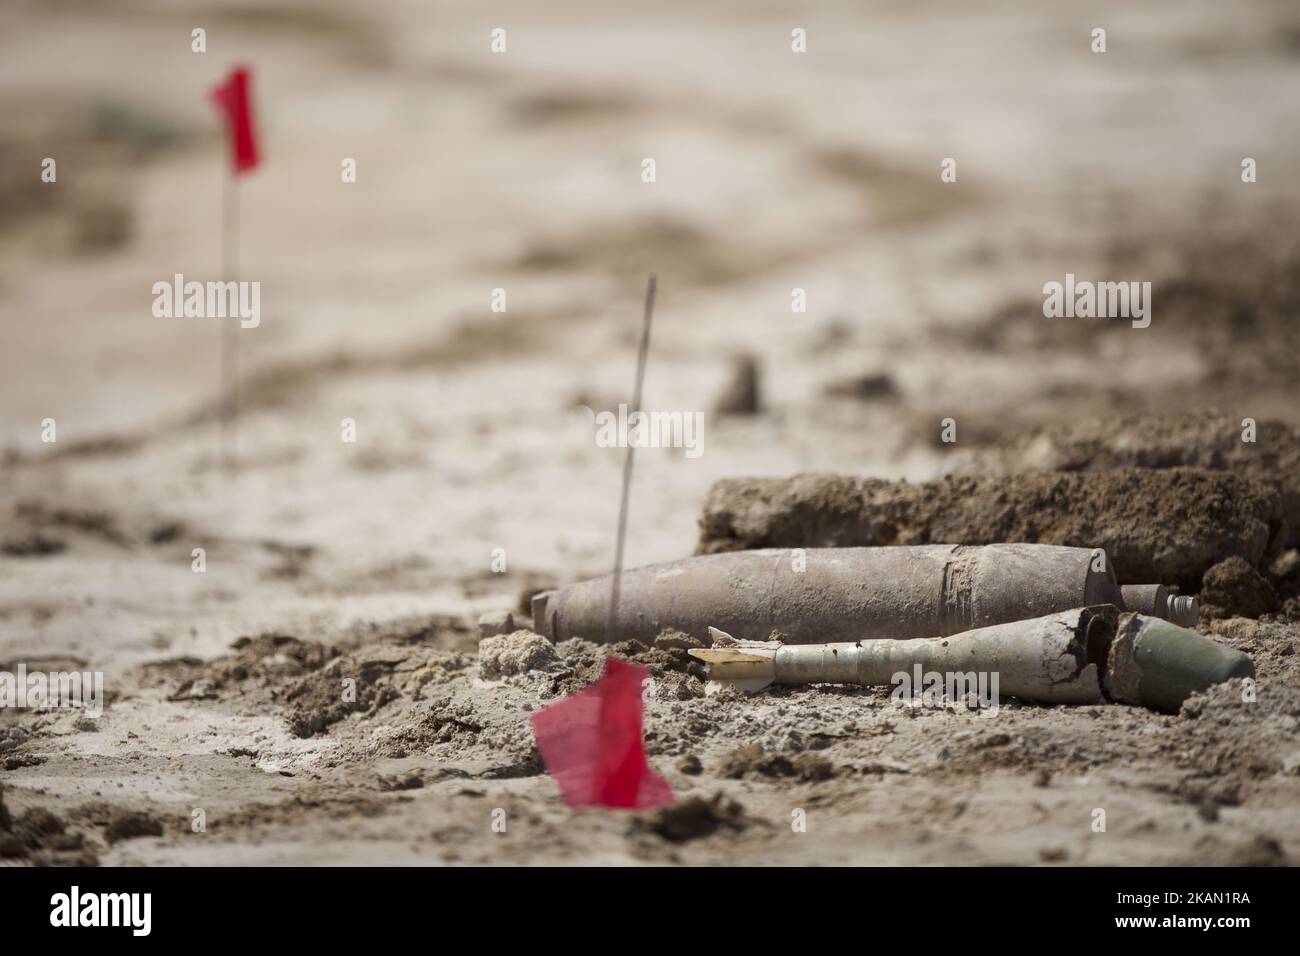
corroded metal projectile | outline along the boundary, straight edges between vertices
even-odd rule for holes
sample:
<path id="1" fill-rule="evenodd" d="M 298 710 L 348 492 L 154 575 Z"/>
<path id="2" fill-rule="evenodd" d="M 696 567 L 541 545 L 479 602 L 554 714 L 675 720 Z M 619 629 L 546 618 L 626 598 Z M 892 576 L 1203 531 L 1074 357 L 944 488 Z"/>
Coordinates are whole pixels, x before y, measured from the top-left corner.
<path id="1" fill-rule="evenodd" d="M 623 572 L 619 604 L 610 619 L 610 577 L 596 578 L 535 596 L 532 609 L 536 629 L 556 641 L 578 636 L 595 641 L 636 639 L 649 644 L 665 628 L 677 629 L 703 639 L 713 625 L 741 639 L 766 640 L 775 629 L 787 644 L 854 640 L 874 633 L 898 639 L 929 638 L 1101 603 L 1194 624 L 1197 612 L 1194 598 L 1172 598 L 1161 585 L 1119 586 L 1103 550 L 1031 544 L 1003 544 L 971 547 L 950 545 L 808 549 L 767 549 L 698 556 Z"/>

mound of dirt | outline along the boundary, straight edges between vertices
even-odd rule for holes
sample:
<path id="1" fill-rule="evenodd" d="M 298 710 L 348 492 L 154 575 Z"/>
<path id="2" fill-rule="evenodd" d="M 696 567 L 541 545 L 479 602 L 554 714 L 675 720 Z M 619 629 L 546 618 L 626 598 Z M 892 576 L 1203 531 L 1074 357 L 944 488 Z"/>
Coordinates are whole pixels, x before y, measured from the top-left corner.
<path id="1" fill-rule="evenodd" d="M 1122 468 L 1103 472 L 1034 474 L 1000 477 L 950 477 L 918 484 L 826 474 L 805 474 L 786 479 L 724 479 L 713 485 L 704 504 L 698 553 L 770 547 L 834 547 L 946 543 L 970 545 L 1017 542 L 1105 548 L 1121 583 L 1162 583 L 1196 591 L 1207 569 L 1234 555 L 1256 569 L 1279 551 L 1289 532 L 1278 491 L 1271 485 L 1233 473 L 1199 468 L 1144 469 Z"/>
<path id="2" fill-rule="evenodd" d="M 1276 602 L 1276 594 L 1268 579 L 1240 558 L 1234 556 L 1210 568 L 1204 576 L 1201 597 L 1202 612 L 1212 618 L 1239 616 L 1257 618 L 1273 609 Z"/>
<path id="3" fill-rule="evenodd" d="M 480 676 L 487 681 L 534 671 L 551 671 L 563 666 L 553 644 L 542 636 L 525 630 L 518 630 L 511 633 L 488 637 L 481 640 L 479 646 Z"/>
<path id="4" fill-rule="evenodd" d="M 1139 416 L 1114 420 L 1090 420 L 1035 429 L 995 451 L 979 455 L 974 462 L 975 473 L 1011 474 L 1040 471 L 1092 472 L 1131 468 L 1164 469 L 1187 467 L 1234 472 L 1277 487 L 1289 528 L 1288 544 L 1293 544 L 1300 529 L 1300 430 L 1274 420 L 1251 421 L 1219 415 L 1180 418 Z"/>

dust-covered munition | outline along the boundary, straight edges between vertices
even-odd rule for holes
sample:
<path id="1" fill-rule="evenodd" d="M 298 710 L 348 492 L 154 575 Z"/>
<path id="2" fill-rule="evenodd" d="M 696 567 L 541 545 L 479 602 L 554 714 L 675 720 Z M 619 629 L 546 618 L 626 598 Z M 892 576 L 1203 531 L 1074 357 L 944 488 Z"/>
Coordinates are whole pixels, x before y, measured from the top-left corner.
<path id="1" fill-rule="evenodd" d="M 533 599 L 533 618 L 538 631 L 557 641 L 573 637 L 609 642 L 633 638 L 648 644 L 666 627 L 704 639 L 712 626 L 745 640 L 766 640 L 775 629 L 786 643 L 821 643 L 876 638 L 910 639 L 935 637 L 1091 605 L 1106 604 L 1184 623 L 1194 623 L 1198 612 L 1194 598 L 1171 596 L 1161 585 L 1118 585 L 1104 550 L 1028 544 L 999 544 L 982 546 L 932 545 L 867 548 L 771 549 L 702 555 L 623 572 L 613 627 L 607 632 L 611 587 L 609 575 L 540 594 Z"/>
<path id="2" fill-rule="evenodd" d="M 911 640 L 865 639 L 854 642 L 793 645 L 736 639 L 715 629 L 712 648 L 689 650 L 690 654 L 710 664 L 710 679 L 751 693 L 771 684 L 838 683 L 880 685 L 894 683 L 896 675 L 914 670 L 964 676 L 963 686 L 974 686 L 980 676 L 994 676 L 998 694 L 1043 704 L 1086 704 L 1119 702 L 1175 713 L 1191 694 L 1233 678 L 1254 678 L 1254 666 L 1247 655 L 1163 620 L 1132 613 L 1121 614 L 1111 605 L 1101 605 L 972 630 L 951 636 Z"/>

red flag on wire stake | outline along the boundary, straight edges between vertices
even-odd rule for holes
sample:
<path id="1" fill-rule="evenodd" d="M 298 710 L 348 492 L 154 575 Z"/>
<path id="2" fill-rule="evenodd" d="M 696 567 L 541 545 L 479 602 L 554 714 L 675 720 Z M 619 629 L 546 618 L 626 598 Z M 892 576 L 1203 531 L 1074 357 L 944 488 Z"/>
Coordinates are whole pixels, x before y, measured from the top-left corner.
<path id="1" fill-rule="evenodd" d="M 216 106 L 223 112 L 227 123 L 234 173 L 238 175 L 251 171 L 258 165 L 260 157 L 253 126 L 250 96 L 250 74 L 246 67 L 237 67 L 232 70 L 227 79 L 212 90 L 211 95 Z"/>
<path id="2" fill-rule="evenodd" d="M 260 159 L 252 118 L 249 69 L 241 66 L 233 69 L 225 80 L 211 91 L 211 99 L 225 117 L 231 158 L 231 175 L 224 179 L 222 211 L 222 273 L 225 281 L 238 281 L 239 223 L 238 179 L 255 168 Z M 239 346 L 235 324 L 226 321 L 221 332 L 220 369 L 223 396 L 220 414 L 220 456 L 226 470 L 232 475 L 237 475 L 237 421 L 239 401 Z"/>
<path id="3" fill-rule="evenodd" d="M 587 689 L 533 714 L 532 723 L 538 748 L 567 805 L 574 808 L 597 806 L 636 809 L 651 808 L 673 803 L 672 786 L 649 767 L 644 749 L 642 719 L 642 683 L 649 675 L 648 669 L 611 657 L 601 680 Z"/>

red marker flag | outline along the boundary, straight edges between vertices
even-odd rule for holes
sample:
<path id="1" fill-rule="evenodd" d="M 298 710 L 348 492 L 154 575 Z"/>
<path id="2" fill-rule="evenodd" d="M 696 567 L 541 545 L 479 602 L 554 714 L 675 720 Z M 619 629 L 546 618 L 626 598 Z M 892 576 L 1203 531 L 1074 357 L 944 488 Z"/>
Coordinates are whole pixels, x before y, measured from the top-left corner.
<path id="1" fill-rule="evenodd" d="M 594 806 L 641 809 L 673 803 L 673 794 L 669 783 L 649 767 L 644 750 L 642 727 L 642 681 L 650 675 L 647 669 L 615 658 L 607 659 L 604 677 L 596 684 L 531 716 L 538 748 L 567 805 L 574 808 Z"/>
<path id="2" fill-rule="evenodd" d="M 232 70 L 227 79 L 212 90 L 211 95 L 215 105 L 225 114 L 232 151 L 233 166 L 236 175 L 246 173 L 256 167 L 259 161 L 259 153 L 253 129 L 249 90 L 250 79 L 248 70 L 242 66 Z"/>

